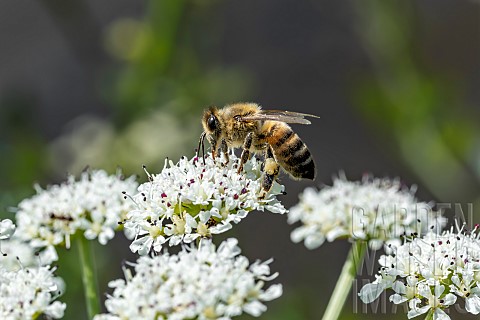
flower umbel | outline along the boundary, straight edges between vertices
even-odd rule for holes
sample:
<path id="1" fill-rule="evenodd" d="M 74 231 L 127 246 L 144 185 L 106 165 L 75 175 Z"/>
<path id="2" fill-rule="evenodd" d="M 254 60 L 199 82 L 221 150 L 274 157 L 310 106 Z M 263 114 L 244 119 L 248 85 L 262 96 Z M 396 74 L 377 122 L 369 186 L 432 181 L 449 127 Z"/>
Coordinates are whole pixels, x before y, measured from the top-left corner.
<path id="1" fill-rule="evenodd" d="M 59 290 L 58 280 L 53 276 L 53 270 L 49 267 L 29 268 L 25 268 L 15 271 L 8 271 L 0 265 L 0 314 L 3 319 L 35 319 L 42 314 L 54 319 L 62 318 L 66 305 L 58 301 L 54 301 L 61 293 Z"/>
<path id="2" fill-rule="evenodd" d="M 274 279 L 278 274 L 271 274 L 269 264 L 271 260 L 250 264 L 247 258 L 241 255 L 236 239 L 231 238 L 226 240 L 216 249 L 210 240 L 202 239 L 198 249 L 194 247 L 185 247 L 176 255 L 170 255 L 166 253 L 154 257 L 142 256 L 135 264 L 135 276 L 131 275 L 130 270 L 125 270 L 126 280 L 121 279 L 110 282 L 109 286 L 114 289 L 113 294 L 107 298 L 106 305 L 109 314 L 97 315 L 94 320 L 142 319 L 197 319 L 201 320 L 214 319 L 222 319 L 227 320 L 244 312 L 258 317 L 267 309 L 263 302 L 272 300 L 282 295 L 282 286 L 278 284 L 271 285 L 268 289 L 264 289 L 265 282 Z"/>
<path id="3" fill-rule="evenodd" d="M 18 237 L 26 241 L 31 241 L 31 245 L 38 248 L 64 244 L 68 248 L 70 244 L 70 236 L 80 230 L 87 239 L 97 239 L 102 244 L 106 244 L 114 235 L 114 230 L 119 227 L 118 223 L 131 208 L 131 202 L 124 199 L 122 191 L 132 192 L 136 190 L 137 184 L 133 176 L 125 180 L 119 171 L 116 175 L 109 175 L 103 170 L 84 171 L 78 181 L 74 176 L 69 176 L 67 181 L 59 185 L 50 186 L 44 190 L 37 186 L 37 194 L 30 198 L 24 200 L 19 204 L 16 216 Z"/>
<path id="4" fill-rule="evenodd" d="M 334 180 L 333 186 L 327 186 L 319 191 L 309 187 L 300 196 L 300 202 L 289 210 L 288 220 L 291 224 L 299 221 L 303 224 L 292 232 L 291 237 L 294 242 L 305 241 L 306 248 L 314 249 L 323 244 L 325 240 L 332 241 L 338 238 L 348 238 L 367 241 L 372 249 L 380 249 L 384 243 L 400 244 L 400 236 L 419 234 L 428 230 L 441 230 L 446 222 L 444 218 L 434 212 L 428 203 L 418 203 L 414 196 L 414 190 L 404 188 L 398 180 L 365 178 L 362 182 L 351 182 L 342 177 Z"/>
<path id="5" fill-rule="evenodd" d="M 214 162 L 210 155 L 205 159 L 205 163 L 197 157 L 189 160 L 184 156 L 176 165 L 171 161 L 167 162 L 162 172 L 156 175 L 149 175 L 150 181 L 139 186 L 138 193 L 132 196 L 137 208 L 128 213 L 124 228 L 135 235 L 135 239 L 130 247 L 133 252 L 137 252 L 142 255 L 147 254 L 152 249 L 157 252 L 161 251 L 162 245 L 168 241 L 170 246 L 183 242 L 188 243 L 200 237 L 210 238 L 213 234 L 218 234 L 230 229 L 233 223 L 238 223 L 252 210 L 266 210 L 276 213 L 285 213 L 285 209 L 275 197 L 283 192 L 283 186 L 276 183 L 265 197 L 260 198 L 262 173 L 261 168 L 261 162 L 254 157 L 245 164 L 243 173 L 237 174 L 236 165 L 238 160 L 234 155 L 230 155 L 230 160 L 227 165 L 219 160 Z"/>
<path id="6" fill-rule="evenodd" d="M 451 230 L 441 235 L 430 233 L 421 238 L 414 237 L 409 239 L 401 246 L 391 248 L 393 254 L 381 256 L 379 260 L 381 267 L 376 279 L 373 283 L 365 285 L 358 294 L 364 303 L 369 303 L 375 300 L 385 289 L 393 289 L 394 294 L 390 296 L 390 301 L 397 305 L 407 301 L 410 309 L 407 315 L 409 319 L 428 312 L 433 312 L 434 319 L 450 319 L 444 310 L 455 303 L 458 298 L 465 300 L 465 308 L 467 312 L 475 315 L 480 313 L 480 238 L 477 226 L 471 233 L 461 230 L 457 234 Z"/>

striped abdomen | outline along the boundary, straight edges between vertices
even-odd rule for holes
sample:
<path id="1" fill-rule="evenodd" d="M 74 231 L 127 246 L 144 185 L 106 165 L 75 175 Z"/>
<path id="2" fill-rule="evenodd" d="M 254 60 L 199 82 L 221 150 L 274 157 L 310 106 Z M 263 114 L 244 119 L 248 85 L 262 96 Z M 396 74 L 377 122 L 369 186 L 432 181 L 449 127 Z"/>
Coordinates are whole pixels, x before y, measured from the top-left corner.
<path id="1" fill-rule="evenodd" d="M 265 134 L 266 141 L 272 148 L 275 159 L 278 163 L 282 167 L 295 178 L 315 179 L 315 165 L 311 154 L 307 147 L 295 132 L 284 122 L 270 121 L 266 121 L 263 126 L 262 130 Z"/>

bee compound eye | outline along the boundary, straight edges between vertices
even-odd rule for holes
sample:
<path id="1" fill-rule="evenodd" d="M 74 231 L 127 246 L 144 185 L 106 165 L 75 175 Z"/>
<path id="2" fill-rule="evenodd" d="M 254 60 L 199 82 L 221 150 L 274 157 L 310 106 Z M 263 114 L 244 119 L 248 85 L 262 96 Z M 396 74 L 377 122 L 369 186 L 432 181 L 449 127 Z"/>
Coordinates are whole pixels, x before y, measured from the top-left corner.
<path id="1" fill-rule="evenodd" d="M 216 127 L 216 121 L 215 116 L 212 115 L 208 118 L 207 123 L 208 127 L 212 130 L 214 130 Z"/>

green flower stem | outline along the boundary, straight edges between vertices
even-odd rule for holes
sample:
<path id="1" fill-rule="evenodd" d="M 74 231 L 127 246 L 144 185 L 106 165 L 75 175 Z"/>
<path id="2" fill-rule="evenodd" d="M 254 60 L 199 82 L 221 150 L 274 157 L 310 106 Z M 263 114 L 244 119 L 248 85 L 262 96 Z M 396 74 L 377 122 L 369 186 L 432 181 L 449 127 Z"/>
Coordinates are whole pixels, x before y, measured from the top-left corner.
<path id="1" fill-rule="evenodd" d="M 434 309 L 430 309 L 425 319 L 426 320 L 433 320 L 434 318 Z"/>
<path id="2" fill-rule="evenodd" d="M 88 315 L 89 319 L 93 319 L 96 314 L 100 313 L 100 304 L 98 292 L 98 284 L 96 276 L 95 267 L 95 261 L 91 244 L 92 243 L 83 236 L 84 235 L 79 235 L 76 240 L 79 249 L 80 261 L 82 269 L 82 277 L 83 283 Z"/>
<path id="3" fill-rule="evenodd" d="M 322 319 L 325 320 L 334 320 L 338 319 L 342 310 L 343 306 L 350 291 L 358 269 L 362 264 L 367 247 L 366 243 L 362 241 L 354 241 L 347 258 L 337 282 L 334 290 Z"/>

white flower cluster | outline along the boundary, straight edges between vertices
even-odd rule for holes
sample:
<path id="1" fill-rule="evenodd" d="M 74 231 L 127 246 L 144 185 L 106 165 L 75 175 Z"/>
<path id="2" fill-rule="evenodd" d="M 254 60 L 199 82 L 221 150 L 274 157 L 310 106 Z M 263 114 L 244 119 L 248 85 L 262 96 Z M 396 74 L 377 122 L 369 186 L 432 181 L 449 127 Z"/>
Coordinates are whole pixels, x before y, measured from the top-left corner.
<path id="1" fill-rule="evenodd" d="M 58 281 L 53 275 L 53 270 L 49 267 L 29 268 L 25 268 L 15 271 L 8 271 L 0 265 L 0 319 L 35 319 L 42 314 L 54 319 L 62 318 L 66 307 L 65 304 L 54 300 L 60 295 Z"/>
<path id="2" fill-rule="evenodd" d="M 196 157 L 189 160 L 184 156 L 176 165 L 171 160 L 168 167 L 166 161 L 165 166 L 161 173 L 156 175 L 149 175 L 150 181 L 139 186 L 138 191 L 132 198 L 136 204 L 137 208 L 128 213 L 124 226 L 125 230 L 136 236 L 130 247 L 132 251 L 144 256 L 152 249 L 157 252 L 161 251 L 162 245 L 168 242 L 170 246 L 183 242 L 188 243 L 199 237 L 207 237 L 224 232 L 232 227 L 232 223 L 238 223 L 252 210 L 268 210 L 275 213 L 284 213 L 287 209 L 274 197 L 283 192 L 283 186 L 275 183 L 270 192 L 261 198 L 262 190 L 261 183 L 262 177 L 261 162 L 254 158 L 246 162 L 244 166 L 244 172 L 237 174 L 236 168 L 238 160 L 234 155 L 230 155 L 230 161 L 226 164 L 216 161 L 209 155 L 204 161 Z"/>
<path id="3" fill-rule="evenodd" d="M 3 246 L 2 255 L 0 258 L 0 318 L 12 320 L 35 319 L 42 314 L 55 319 L 63 317 L 66 304 L 54 300 L 62 293 L 63 281 L 59 278 L 54 277 L 52 269 L 48 266 L 43 266 L 27 268 L 19 261 L 25 258 L 29 264 L 33 259 L 33 249 L 25 245 L 14 247 L 9 243 L 6 250 Z M 20 243 L 17 239 L 11 238 L 15 231 L 15 226 L 11 220 L 7 219 L 0 221 L 0 240 L 10 239 L 6 241 L 14 241 Z M 14 251 L 17 259 L 14 264 L 10 257 Z"/>
<path id="4" fill-rule="evenodd" d="M 400 237 L 406 235 L 416 235 L 429 230 L 440 231 L 446 223 L 446 219 L 434 212 L 428 203 L 418 203 L 414 196 L 414 190 L 404 188 L 398 180 L 365 178 L 362 182 L 351 182 L 342 177 L 334 180 L 333 186 L 327 186 L 319 191 L 309 187 L 300 196 L 300 202 L 289 210 L 288 222 L 292 224 L 301 220 L 302 225 L 293 231 L 291 235 L 292 241 L 297 242 L 304 240 L 307 248 L 312 249 L 319 247 L 326 240 L 331 242 L 338 238 L 348 238 L 367 241 L 372 249 L 380 249 L 384 243 L 400 244 Z"/>
<path id="5" fill-rule="evenodd" d="M 67 181 L 59 185 L 50 186 L 45 190 L 37 187 L 37 194 L 30 198 L 24 200 L 17 206 L 16 221 L 18 225 L 17 234 L 22 240 L 29 241 L 33 247 L 39 248 L 64 244 L 68 248 L 70 244 L 70 236 L 80 230 L 87 239 L 98 239 L 101 244 L 105 244 L 114 237 L 114 230 L 119 228 L 119 221 L 123 220 L 126 214 L 131 208 L 131 200 L 125 200 L 122 192 L 135 192 L 137 185 L 134 176 L 125 180 L 119 171 L 116 175 L 109 175 L 103 170 L 84 171 L 77 182 L 74 176 L 69 176 Z"/>
<path id="6" fill-rule="evenodd" d="M 139 258 L 135 266 L 135 274 L 133 278 L 127 269 L 125 273 L 126 280 L 121 279 L 110 282 L 109 286 L 114 289 L 113 295 L 107 298 L 106 305 L 109 314 L 97 315 L 94 320 L 147 319 L 196 319 L 200 320 L 215 319 L 227 320 L 244 312 L 258 317 L 266 310 L 266 306 L 261 302 L 273 300 L 282 294 L 282 286 L 278 284 L 271 285 L 268 289 L 264 289 L 265 282 L 273 279 L 278 275 L 270 273 L 269 261 L 250 264 L 247 258 L 241 255 L 236 239 L 230 238 L 221 243 L 217 250 L 210 240 L 202 240 L 198 249 L 193 246 L 184 248 L 178 255 L 170 255 L 166 253 L 152 257 L 144 256 Z"/>
<path id="7" fill-rule="evenodd" d="M 358 294 L 364 303 L 369 303 L 377 299 L 384 290 L 391 288 L 395 293 L 390 296 L 390 301 L 396 304 L 408 302 L 409 310 L 407 315 L 409 319 L 428 312 L 433 312 L 434 319 L 443 320 L 451 319 L 444 310 L 455 303 L 458 298 L 464 299 L 466 312 L 476 315 L 480 313 L 480 237 L 477 226 L 471 233 L 461 231 L 457 233 L 452 231 L 446 232 L 441 235 L 430 233 L 421 238 L 415 237 L 398 247 L 391 247 L 393 254 L 381 256 L 379 260 L 381 268 L 373 283 L 365 285 Z"/>

